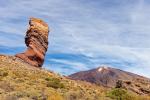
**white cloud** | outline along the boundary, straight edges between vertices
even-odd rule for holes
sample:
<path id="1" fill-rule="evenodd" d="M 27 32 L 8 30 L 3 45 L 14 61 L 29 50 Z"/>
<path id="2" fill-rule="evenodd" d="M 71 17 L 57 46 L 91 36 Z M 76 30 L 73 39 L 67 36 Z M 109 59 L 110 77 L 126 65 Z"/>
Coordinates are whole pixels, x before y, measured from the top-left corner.
<path id="1" fill-rule="evenodd" d="M 56 59 L 49 59 L 49 61 L 57 63 L 61 63 L 67 66 L 70 67 L 70 66 L 73 67 L 73 69 L 83 70 L 87 70 L 88 69 L 85 64 L 78 62 L 77 62 L 70 60 Z M 69 66 L 68 66 L 68 65 L 69 65 Z"/>

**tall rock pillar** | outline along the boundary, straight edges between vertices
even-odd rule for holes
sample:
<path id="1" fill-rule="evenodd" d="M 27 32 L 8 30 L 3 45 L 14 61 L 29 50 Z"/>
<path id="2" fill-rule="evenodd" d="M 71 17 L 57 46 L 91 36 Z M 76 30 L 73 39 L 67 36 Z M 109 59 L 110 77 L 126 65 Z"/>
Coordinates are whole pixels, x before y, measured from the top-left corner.
<path id="1" fill-rule="evenodd" d="M 46 52 L 48 48 L 48 39 L 49 29 L 48 24 L 43 21 L 43 20 L 36 18 L 30 18 L 29 23 L 29 27 L 26 33 L 25 39 L 25 43 L 27 47 L 27 49 L 24 53 L 20 53 L 15 55 L 17 57 L 34 66 L 38 67 L 42 67 L 44 60 Z"/>

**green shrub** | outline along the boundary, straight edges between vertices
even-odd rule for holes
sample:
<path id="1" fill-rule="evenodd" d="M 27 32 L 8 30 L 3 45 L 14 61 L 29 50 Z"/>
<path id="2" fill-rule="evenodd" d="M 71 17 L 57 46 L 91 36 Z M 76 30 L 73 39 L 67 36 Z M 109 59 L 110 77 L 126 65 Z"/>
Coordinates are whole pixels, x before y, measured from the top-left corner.
<path id="1" fill-rule="evenodd" d="M 47 87 L 51 87 L 56 89 L 59 88 L 64 88 L 65 87 L 63 83 L 61 83 L 61 81 L 59 79 L 55 78 L 45 78 L 45 79 L 47 82 Z"/>
<path id="2" fill-rule="evenodd" d="M 122 88 L 122 80 L 118 80 L 116 83 L 116 88 Z"/>
<path id="3" fill-rule="evenodd" d="M 8 73 L 4 71 L 0 70 L 0 75 L 1 77 L 5 77 L 8 76 Z"/>
<path id="4" fill-rule="evenodd" d="M 78 91 L 68 91 L 65 95 L 65 100 L 78 100 L 82 98 L 82 100 L 84 96 L 85 97 L 83 93 L 81 91 L 77 90 Z"/>
<path id="5" fill-rule="evenodd" d="M 134 96 L 133 95 L 128 93 L 125 89 L 119 88 L 115 88 L 113 89 L 109 92 L 107 93 L 107 97 L 110 97 L 111 99 L 118 100 L 135 100 Z"/>

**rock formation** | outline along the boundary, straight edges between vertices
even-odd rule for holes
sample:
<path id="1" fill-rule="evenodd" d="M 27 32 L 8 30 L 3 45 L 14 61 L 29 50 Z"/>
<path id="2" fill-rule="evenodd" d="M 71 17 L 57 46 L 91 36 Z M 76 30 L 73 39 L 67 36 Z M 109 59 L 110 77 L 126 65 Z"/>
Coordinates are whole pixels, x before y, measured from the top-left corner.
<path id="1" fill-rule="evenodd" d="M 30 18 L 29 23 L 29 27 L 26 33 L 25 39 L 25 43 L 27 47 L 27 50 L 23 53 L 16 54 L 15 56 L 20 58 L 26 62 L 32 65 L 37 67 L 41 67 L 43 65 L 45 54 L 47 50 L 48 46 L 48 35 L 49 31 L 48 24 L 46 24 L 43 20 L 36 18 Z"/>

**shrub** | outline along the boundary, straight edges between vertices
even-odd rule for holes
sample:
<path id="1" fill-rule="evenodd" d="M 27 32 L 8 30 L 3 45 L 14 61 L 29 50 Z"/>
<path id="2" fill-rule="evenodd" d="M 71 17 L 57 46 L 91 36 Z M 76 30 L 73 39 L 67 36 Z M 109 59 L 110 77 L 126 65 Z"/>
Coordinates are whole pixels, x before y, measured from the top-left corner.
<path id="1" fill-rule="evenodd" d="M 47 99 L 44 100 L 64 100 L 62 96 L 58 93 L 56 93 L 52 95 L 49 95 Z M 43 100 L 43 99 L 42 98 L 42 100 Z"/>
<path id="2" fill-rule="evenodd" d="M 127 85 L 131 85 L 131 81 L 127 81 L 125 82 Z"/>
<path id="3" fill-rule="evenodd" d="M 141 87 L 140 89 L 143 93 L 148 94 L 150 94 L 150 89 L 144 88 Z"/>
<path id="4" fill-rule="evenodd" d="M 45 78 L 45 79 L 47 82 L 47 87 L 51 87 L 56 89 L 59 88 L 64 88 L 65 87 L 63 83 L 61 83 L 61 81 L 59 79 L 55 78 Z"/>
<path id="5" fill-rule="evenodd" d="M 118 80 L 116 83 L 116 88 L 121 88 L 122 86 L 122 80 Z"/>
<path id="6" fill-rule="evenodd" d="M 78 91 L 68 91 L 65 95 L 65 100 L 78 100 L 82 98 L 83 99 L 85 97 L 83 93 L 81 91 L 77 90 Z M 86 95 L 86 97 L 87 97 L 87 96 Z"/>
<path id="7" fill-rule="evenodd" d="M 1 70 L 0 71 L 0 76 L 4 77 L 8 76 L 8 73 Z"/>
<path id="8" fill-rule="evenodd" d="M 120 100 L 135 100 L 134 96 L 128 93 L 125 89 L 119 88 L 115 88 L 113 89 L 109 92 L 107 93 L 107 97 L 110 97 L 111 99 Z"/>

